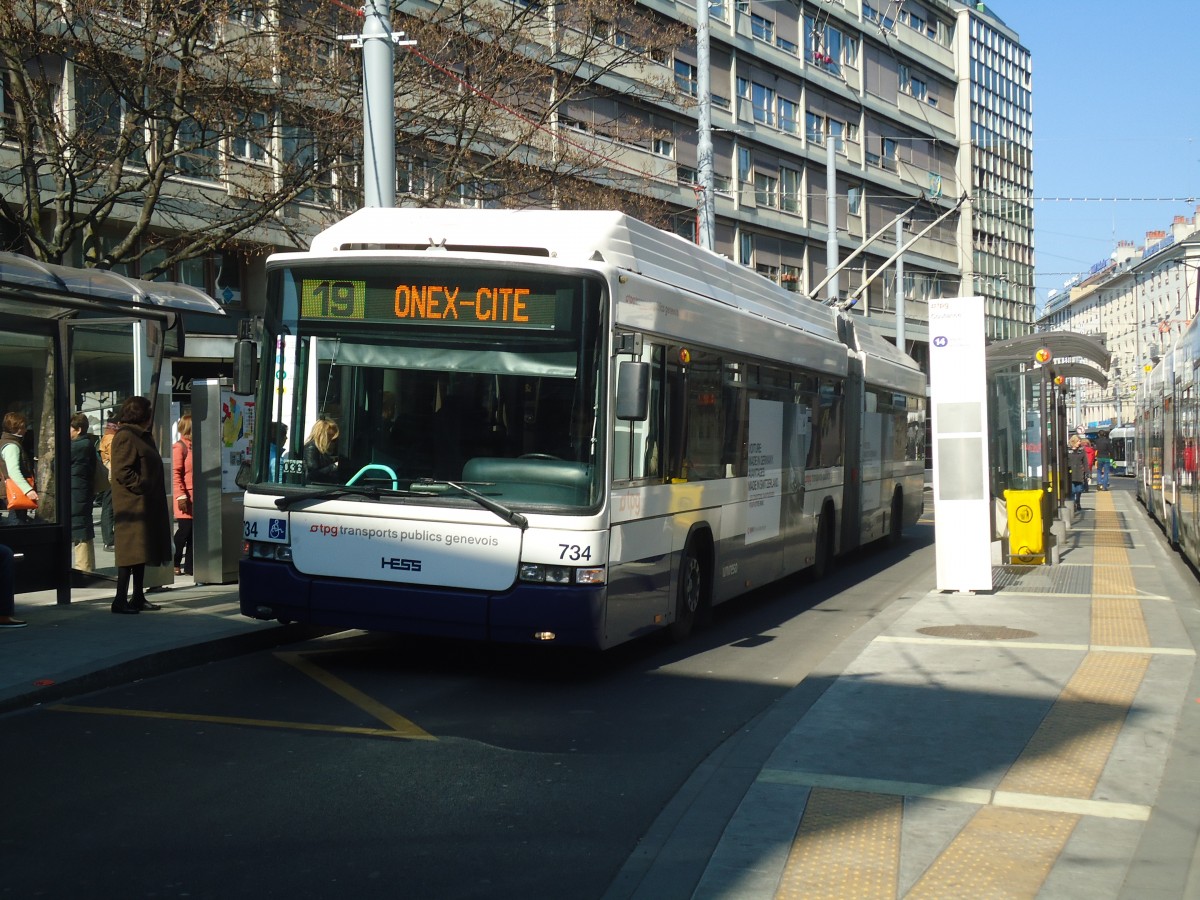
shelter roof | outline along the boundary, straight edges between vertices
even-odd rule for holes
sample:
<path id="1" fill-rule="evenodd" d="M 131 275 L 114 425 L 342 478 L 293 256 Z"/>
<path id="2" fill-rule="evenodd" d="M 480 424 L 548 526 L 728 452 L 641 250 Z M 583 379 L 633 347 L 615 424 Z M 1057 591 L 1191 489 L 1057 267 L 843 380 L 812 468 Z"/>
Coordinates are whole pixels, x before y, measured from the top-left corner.
<path id="1" fill-rule="evenodd" d="M 994 370 L 1024 363 L 1033 363 L 1037 350 L 1044 347 L 1051 351 L 1053 359 L 1051 366 L 1061 373 L 1062 361 L 1079 356 L 1106 371 L 1111 367 L 1111 354 L 1100 340 L 1089 335 L 1064 331 L 1036 332 L 1035 333 L 990 344 L 986 349 L 988 369 Z"/>
<path id="2" fill-rule="evenodd" d="M 76 268 L 41 262 L 20 254 L 0 251 L 0 302 L 22 302 L 22 311 L 51 318 L 63 318 L 84 309 L 115 314 L 185 312 L 225 316 L 225 311 L 218 302 L 199 289 L 179 283 L 150 281 L 126 277 L 112 271 L 93 268 Z"/>

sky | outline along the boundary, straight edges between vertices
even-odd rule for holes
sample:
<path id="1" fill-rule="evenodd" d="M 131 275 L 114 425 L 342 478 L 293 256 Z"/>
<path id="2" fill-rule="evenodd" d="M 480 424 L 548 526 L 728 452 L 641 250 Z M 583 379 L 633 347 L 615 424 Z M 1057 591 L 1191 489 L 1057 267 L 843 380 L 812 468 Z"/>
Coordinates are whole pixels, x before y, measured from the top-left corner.
<path id="1" fill-rule="evenodd" d="M 1036 297 L 1039 310 L 1052 289 L 1062 290 L 1065 281 L 1109 257 L 1120 240 L 1144 246 L 1146 231 L 1168 230 L 1176 215 L 1193 219 L 1200 196 L 1200 119 L 1193 93 L 1196 36 L 1200 26 L 1200 5 L 1191 0 L 1149 0 L 1140 4 L 1110 0 L 996 0 L 987 5 L 1018 37 L 1033 56 L 1033 134 Z"/>

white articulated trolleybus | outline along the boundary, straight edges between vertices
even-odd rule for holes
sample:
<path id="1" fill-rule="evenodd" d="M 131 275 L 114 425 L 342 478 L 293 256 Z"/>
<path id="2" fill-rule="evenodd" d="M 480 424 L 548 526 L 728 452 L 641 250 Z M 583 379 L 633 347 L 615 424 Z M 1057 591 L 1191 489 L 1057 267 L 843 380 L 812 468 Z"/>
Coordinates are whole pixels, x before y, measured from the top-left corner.
<path id="1" fill-rule="evenodd" d="M 879 538 L 896 538 L 923 510 L 925 378 L 914 363 L 860 320 L 778 287 L 746 268 L 617 212 L 386 209 L 369 207 L 318 235 L 309 251 L 271 256 L 255 444 L 244 509 L 245 552 L 240 571 L 241 611 L 255 618 L 496 641 L 605 648 L 662 628 L 682 638 L 710 606 L 807 567 L 823 573 L 837 555 Z M 321 466 L 307 438 L 322 417 L 337 425 L 336 470 Z"/>

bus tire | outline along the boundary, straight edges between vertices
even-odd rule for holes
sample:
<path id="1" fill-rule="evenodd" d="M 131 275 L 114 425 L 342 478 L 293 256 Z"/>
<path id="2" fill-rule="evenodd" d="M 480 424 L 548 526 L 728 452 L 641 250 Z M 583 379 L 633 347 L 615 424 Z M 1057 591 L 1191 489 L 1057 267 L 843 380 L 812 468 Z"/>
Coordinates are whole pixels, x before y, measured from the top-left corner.
<path id="1" fill-rule="evenodd" d="M 894 493 L 892 500 L 888 536 L 888 544 L 893 546 L 899 543 L 902 538 L 904 524 L 903 519 L 903 498 L 901 490 L 897 489 Z"/>
<path id="2" fill-rule="evenodd" d="M 834 516 L 831 506 L 826 506 L 823 510 L 819 519 L 814 552 L 814 560 L 811 570 L 811 576 L 814 581 L 822 579 L 830 573 L 834 566 L 835 539 L 834 532 Z"/>
<path id="3" fill-rule="evenodd" d="M 706 603 L 705 567 L 704 562 L 697 549 L 697 541 L 690 538 L 680 558 L 678 580 L 675 602 L 675 619 L 668 627 L 669 638 L 674 642 L 681 642 L 691 634 L 698 620 L 704 614 Z"/>

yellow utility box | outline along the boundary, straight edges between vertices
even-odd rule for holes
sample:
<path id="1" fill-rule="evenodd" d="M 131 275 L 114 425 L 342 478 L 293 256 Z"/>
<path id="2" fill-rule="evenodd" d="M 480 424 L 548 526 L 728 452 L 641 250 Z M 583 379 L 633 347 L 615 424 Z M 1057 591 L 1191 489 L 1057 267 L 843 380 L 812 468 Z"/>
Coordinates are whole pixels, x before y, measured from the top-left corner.
<path id="1" fill-rule="evenodd" d="M 1007 514 L 1010 563 L 1021 565 L 1040 565 L 1045 563 L 1046 557 L 1043 515 L 1042 511 L 1043 491 L 1039 490 L 1005 490 L 1004 494 L 1007 510 Z"/>

